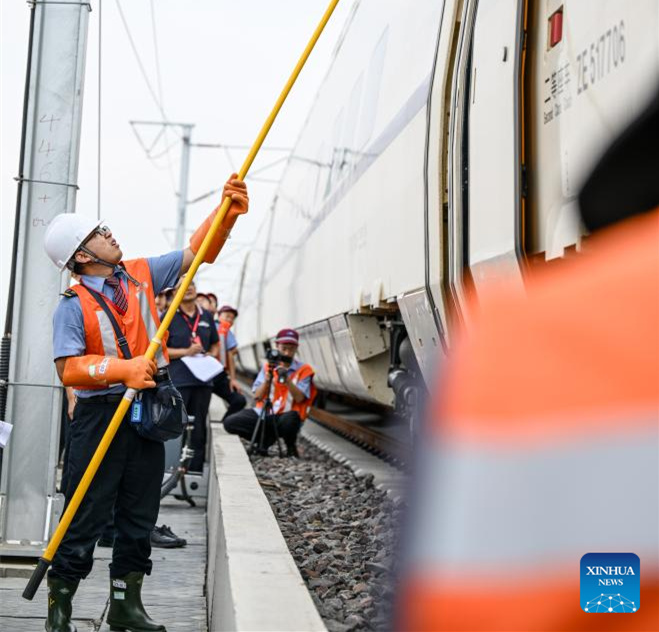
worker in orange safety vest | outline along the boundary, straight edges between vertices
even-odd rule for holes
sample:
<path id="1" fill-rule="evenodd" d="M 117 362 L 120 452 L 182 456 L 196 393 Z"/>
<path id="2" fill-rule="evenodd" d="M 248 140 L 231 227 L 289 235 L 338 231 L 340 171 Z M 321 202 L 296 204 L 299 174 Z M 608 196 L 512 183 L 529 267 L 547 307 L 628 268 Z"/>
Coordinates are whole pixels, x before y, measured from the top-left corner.
<path id="1" fill-rule="evenodd" d="M 394 628 L 404 631 L 512 631 L 659 630 L 659 209 L 659 93 L 647 110 L 621 136 L 600 161 L 581 192 L 580 205 L 583 220 L 591 233 L 577 259 L 529 275 L 525 294 L 503 293 L 473 306 L 474 324 L 457 341 L 438 382 L 418 463 Z M 641 562 L 634 575 L 640 580 L 640 602 L 623 596 L 632 585 L 627 577 L 623 586 L 602 580 L 601 594 L 585 594 L 580 559 L 587 554 L 634 554 Z M 599 573 L 596 566 L 585 573 Z"/>
<path id="2" fill-rule="evenodd" d="M 251 439 L 266 401 L 270 400 L 272 404 L 272 411 L 265 410 L 265 432 L 263 449 L 267 452 L 268 448 L 276 441 L 275 424 L 279 435 L 286 443 L 288 457 L 299 457 L 296 442 L 301 425 L 308 415 L 316 395 L 316 388 L 313 382 L 314 370 L 309 364 L 299 361 L 295 357 L 299 344 L 299 333 L 293 329 L 287 328 L 279 331 L 274 340 L 278 354 L 276 359 L 267 359 L 251 387 L 256 401 L 254 408 L 243 410 L 224 419 L 224 429 L 231 434 L 237 434 L 247 440 Z"/>
<path id="3" fill-rule="evenodd" d="M 53 316 L 53 343 L 56 368 L 63 385 L 75 388 L 76 402 L 70 427 L 69 453 L 67 462 L 65 500 L 68 505 L 126 389 L 151 389 L 166 370 L 168 355 L 164 343 L 154 361 L 143 356 L 160 323 L 154 296 L 188 270 L 210 228 L 217 208 L 192 235 L 188 248 L 158 257 L 122 261 L 123 253 L 110 228 L 76 214 L 56 215 L 46 231 L 44 245 L 47 254 L 61 271 L 68 270 L 79 276 L 80 283 L 66 291 Z M 53 559 L 48 578 L 48 614 L 46 629 L 50 632 L 75 632 L 72 616 L 72 599 L 80 582 L 92 569 L 94 546 L 114 513 L 115 538 L 110 573 L 110 605 L 106 619 L 113 629 L 165 632 L 165 626 L 152 621 L 141 602 L 141 588 L 144 574 L 151 574 L 150 535 L 157 519 L 164 466 L 164 443 L 144 439 L 132 428 L 129 409 Z M 210 264 L 215 260 L 238 216 L 248 210 L 247 186 L 234 174 L 224 186 L 223 196 L 233 201 L 203 259 Z M 132 358 L 123 357 L 124 339 Z M 123 335 L 116 335 L 113 320 Z"/>

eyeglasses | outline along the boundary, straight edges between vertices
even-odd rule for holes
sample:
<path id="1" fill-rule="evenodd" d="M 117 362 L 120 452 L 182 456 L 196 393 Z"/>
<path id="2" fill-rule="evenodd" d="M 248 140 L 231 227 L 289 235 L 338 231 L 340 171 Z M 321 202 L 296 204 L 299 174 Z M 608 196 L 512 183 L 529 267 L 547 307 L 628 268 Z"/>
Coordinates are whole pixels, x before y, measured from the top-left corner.
<path id="1" fill-rule="evenodd" d="M 83 246 L 89 242 L 94 236 L 99 235 L 104 238 L 111 232 L 108 226 L 100 226 L 95 228 L 89 236 L 85 240 L 82 245 Z"/>

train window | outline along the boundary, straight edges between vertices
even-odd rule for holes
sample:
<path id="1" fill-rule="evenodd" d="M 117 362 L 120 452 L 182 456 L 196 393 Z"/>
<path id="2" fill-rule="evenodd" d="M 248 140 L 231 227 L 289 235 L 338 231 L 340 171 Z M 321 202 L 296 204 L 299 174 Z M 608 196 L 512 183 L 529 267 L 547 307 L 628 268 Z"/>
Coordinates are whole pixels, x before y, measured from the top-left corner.
<path id="1" fill-rule="evenodd" d="M 388 39 L 388 33 L 389 27 L 387 26 L 381 36 L 372 54 L 367 73 L 364 94 L 363 105 L 361 111 L 357 142 L 355 146 L 356 150 L 362 150 L 371 138 L 374 129 L 381 86 Z"/>

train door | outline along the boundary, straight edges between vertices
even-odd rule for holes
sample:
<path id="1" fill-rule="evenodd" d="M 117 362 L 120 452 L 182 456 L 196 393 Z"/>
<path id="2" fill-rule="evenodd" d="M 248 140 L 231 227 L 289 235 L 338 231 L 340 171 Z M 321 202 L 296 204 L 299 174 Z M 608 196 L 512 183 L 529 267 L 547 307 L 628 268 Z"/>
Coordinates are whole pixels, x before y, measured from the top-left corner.
<path id="1" fill-rule="evenodd" d="M 603 151 L 627 123 L 638 114 L 659 82 L 659 2 L 655 0 L 599 0 L 592 2 L 573 0 L 531 0 L 529 24 L 529 60 L 526 81 L 529 192 L 525 247 L 530 260 L 535 262 L 556 259 L 579 247 L 585 231 L 579 221 L 576 197 L 585 178 Z"/>
<path id="2" fill-rule="evenodd" d="M 477 292 L 484 284 L 491 284 L 501 280 L 521 280 L 521 261 L 523 254 L 523 210 L 522 206 L 523 164 L 521 76 L 523 68 L 525 8 L 526 0 L 480 0 L 474 18 L 468 91 L 469 99 L 466 109 L 468 119 L 465 127 L 467 156 L 463 161 L 467 179 L 464 246 L 464 259 L 466 267 Z"/>
<path id="3" fill-rule="evenodd" d="M 526 0 L 464 0 L 459 37 L 456 43 L 450 106 L 450 128 L 447 152 L 447 180 L 448 184 L 446 268 L 447 291 L 458 316 L 469 321 L 466 296 L 470 286 L 477 292 L 487 285 L 503 281 L 522 283 L 524 200 L 524 158 L 522 80 L 524 61 Z"/>

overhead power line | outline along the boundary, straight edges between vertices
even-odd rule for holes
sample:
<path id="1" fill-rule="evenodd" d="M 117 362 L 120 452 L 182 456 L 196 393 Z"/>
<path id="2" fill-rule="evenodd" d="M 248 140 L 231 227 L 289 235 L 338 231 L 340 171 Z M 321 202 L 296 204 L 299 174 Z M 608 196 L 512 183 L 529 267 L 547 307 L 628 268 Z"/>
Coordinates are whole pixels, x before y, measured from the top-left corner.
<path id="1" fill-rule="evenodd" d="M 149 78 L 136 46 L 131 32 L 120 2 L 120 0 L 115 0 L 117 8 L 131 47 L 140 71 L 150 94 L 159 111 L 166 121 L 167 117 L 161 102 L 156 93 Z"/>
<path id="2" fill-rule="evenodd" d="M 165 102 L 163 94 L 162 77 L 156 24 L 154 0 L 150 0 L 150 10 L 153 42 L 156 67 L 156 75 L 159 100 L 163 110 L 165 106 Z M 173 188 L 175 188 L 175 178 L 170 150 L 174 145 L 169 143 L 168 130 L 168 125 L 164 129 L 164 136 L 166 148 L 163 152 L 152 158 L 155 159 L 161 156 L 166 155 L 169 175 Z"/>
<path id="3" fill-rule="evenodd" d="M 154 0 L 150 0 L 150 9 L 153 41 L 156 67 L 156 74 L 158 94 L 160 102 L 164 108 L 164 102 L 162 84 L 161 65 L 160 67 L 159 51 L 155 15 Z"/>

